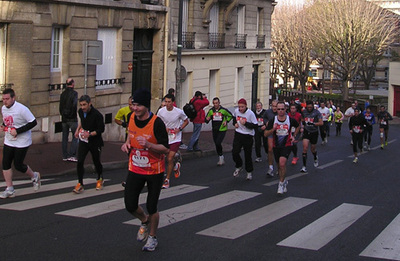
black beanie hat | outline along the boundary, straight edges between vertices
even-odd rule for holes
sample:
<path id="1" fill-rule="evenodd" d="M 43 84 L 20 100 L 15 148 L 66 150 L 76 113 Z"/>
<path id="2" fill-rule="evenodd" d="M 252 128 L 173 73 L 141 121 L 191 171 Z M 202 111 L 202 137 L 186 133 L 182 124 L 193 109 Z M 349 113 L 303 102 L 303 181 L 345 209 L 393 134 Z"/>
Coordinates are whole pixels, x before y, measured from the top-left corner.
<path id="1" fill-rule="evenodd" d="M 150 106 L 151 94 L 149 90 L 141 88 L 141 89 L 136 90 L 133 95 L 132 102 L 133 103 L 137 103 L 144 106 L 148 108 L 150 108 Z"/>

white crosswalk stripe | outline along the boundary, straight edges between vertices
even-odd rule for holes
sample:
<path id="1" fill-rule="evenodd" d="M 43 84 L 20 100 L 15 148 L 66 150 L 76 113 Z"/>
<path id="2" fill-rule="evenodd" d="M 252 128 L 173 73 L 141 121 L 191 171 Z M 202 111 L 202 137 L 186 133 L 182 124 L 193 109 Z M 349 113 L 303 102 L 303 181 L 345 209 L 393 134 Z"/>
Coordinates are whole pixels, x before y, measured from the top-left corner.
<path id="1" fill-rule="evenodd" d="M 318 250 L 324 246 L 355 222 L 368 211 L 373 207 L 344 203 L 322 217 L 284 240 L 278 243 L 279 246 L 283 246 L 314 250 Z"/>
<path id="2" fill-rule="evenodd" d="M 196 234 L 231 239 L 235 239 L 242 236 L 279 219 L 313 203 L 317 200 L 292 197 L 288 197 L 288 198 L 278 201 L 267 206 L 227 221 L 199 232 Z"/>
<path id="3" fill-rule="evenodd" d="M 82 199 L 115 192 L 124 190 L 120 184 L 116 184 L 118 185 L 105 186 L 103 190 L 99 191 L 92 189 L 86 190 L 82 193 L 78 195 L 71 192 L 58 195 L 56 195 L 27 200 L 18 202 L 1 205 L 0 209 L 15 210 L 20 211 L 32 209 L 56 204 L 61 203 Z"/>
<path id="4" fill-rule="evenodd" d="M 191 218 L 213 211 L 217 209 L 237 203 L 254 197 L 260 195 L 260 193 L 240 191 L 233 191 L 222 194 L 208 198 L 184 205 L 160 212 L 160 219 L 159 228 L 161 228 Z M 136 225 L 140 225 L 140 221 L 137 219 L 135 219 L 130 221 L 124 222 L 125 224 Z"/>
<path id="5" fill-rule="evenodd" d="M 392 260 L 400 260 L 400 213 L 382 232 L 382 233 L 378 235 L 365 250 L 363 250 L 360 256 L 369 257 Z"/>
<path id="6" fill-rule="evenodd" d="M 56 214 L 61 215 L 76 217 L 86 218 L 90 218 L 120 210 L 125 208 L 123 198 L 119 198 L 113 200 L 107 201 L 78 208 L 68 210 L 56 213 Z M 202 190 L 208 188 L 203 186 L 179 185 L 166 190 L 162 190 L 160 197 L 160 200 L 172 197 Z M 139 198 L 139 204 L 145 204 L 147 196 L 147 192 L 141 194 Z"/>

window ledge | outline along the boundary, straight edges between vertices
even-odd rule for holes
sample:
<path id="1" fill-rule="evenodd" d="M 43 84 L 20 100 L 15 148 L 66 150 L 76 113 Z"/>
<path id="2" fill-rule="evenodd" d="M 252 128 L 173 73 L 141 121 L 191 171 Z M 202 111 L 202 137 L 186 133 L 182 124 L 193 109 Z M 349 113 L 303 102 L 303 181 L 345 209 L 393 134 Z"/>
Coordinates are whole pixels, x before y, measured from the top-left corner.
<path id="1" fill-rule="evenodd" d="M 102 96 L 112 94 L 118 94 L 123 93 L 123 90 L 121 86 L 115 86 L 117 87 L 108 88 L 98 89 L 97 88 L 95 92 L 96 96 Z"/>

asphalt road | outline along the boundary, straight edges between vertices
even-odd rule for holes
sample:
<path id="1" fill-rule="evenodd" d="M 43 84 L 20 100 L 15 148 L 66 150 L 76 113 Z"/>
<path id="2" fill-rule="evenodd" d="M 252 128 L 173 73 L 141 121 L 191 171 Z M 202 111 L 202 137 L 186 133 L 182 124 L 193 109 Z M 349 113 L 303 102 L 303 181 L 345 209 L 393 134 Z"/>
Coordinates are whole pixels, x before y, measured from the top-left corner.
<path id="1" fill-rule="evenodd" d="M 308 174 L 300 174 L 301 161 L 295 166 L 288 166 L 288 192 L 283 196 L 277 196 L 277 178 L 266 178 L 266 162 L 254 163 L 253 181 L 246 181 L 244 170 L 237 179 L 232 176 L 234 168 L 230 153 L 226 154 L 226 166 L 216 167 L 217 157 L 213 156 L 184 161 L 182 165 L 182 177 L 171 181 L 171 188 L 162 192 L 159 208 L 161 217 L 158 235 L 159 245 L 154 253 L 141 252 L 142 243 L 136 241 L 137 224 L 123 208 L 123 189 L 120 185 L 128 172 L 124 169 L 105 172 L 106 183 L 103 191 L 95 191 L 94 174 L 88 174 L 84 177 L 88 179 L 84 194 L 74 195 L 71 191 L 76 181 L 74 176 L 59 176 L 43 181 L 41 191 L 34 193 L 29 183 L 16 185 L 17 197 L 0 201 L 0 260 L 384 260 L 400 260 L 400 215 L 400 199 L 398 162 L 400 130 L 398 126 L 391 126 L 389 144 L 384 150 L 380 150 L 378 129 L 374 129 L 372 150 L 360 156 L 359 164 L 352 163 L 352 149 L 345 125 L 341 137 L 330 137 L 326 146 L 318 145 L 320 168 L 313 168 L 310 152 L 308 159 Z"/>

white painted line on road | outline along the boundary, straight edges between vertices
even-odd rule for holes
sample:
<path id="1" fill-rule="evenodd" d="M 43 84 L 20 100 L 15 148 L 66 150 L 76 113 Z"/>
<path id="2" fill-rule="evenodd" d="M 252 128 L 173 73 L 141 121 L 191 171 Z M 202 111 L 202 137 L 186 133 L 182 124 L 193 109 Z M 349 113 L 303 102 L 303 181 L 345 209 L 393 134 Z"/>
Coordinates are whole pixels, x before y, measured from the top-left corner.
<path id="1" fill-rule="evenodd" d="M 43 192 L 56 190 L 61 189 L 68 187 L 71 187 L 71 191 L 74 188 L 77 183 L 76 179 L 73 181 L 69 181 L 44 185 L 42 184 L 41 188 L 36 192 L 33 189 L 33 187 L 19 189 L 15 189 L 16 195 L 17 196 L 27 195 L 32 194 L 37 194 Z M 84 179 L 84 185 L 96 183 L 98 181 L 95 179 Z M 106 178 L 105 181 L 109 181 Z"/>
<path id="2" fill-rule="evenodd" d="M 159 228 L 161 228 L 182 221 L 222 208 L 254 197 L 260 195 L 261 193 L 234 190 L 234 191 L 229 192 L 194 202 L 180 206 L 160 212 L 160 219 Z M 123 223 L 125 224 L 134 225 L 140 225 L 140 220 L 134 219 Z"/>
<path id="3" fill-rule="evenodd" d="M 124 190 L 120 183 L 115 185 L 104 186 L 103 190 L 99 191 L 95 189 L 86 190 L 80 194 L 74 194 L 71 188 L 71 192 L 62 194 L 28 200 L 12 203 L 1 205 L 0 209 L 14 210 L 19 211 L 27 210 L 57 204 L 66 202 L 71 201 L 102 195 Z"/>
<path id="4" fill-rule="evenodd" d="M 230 239 L 235 239 L 247 234 L 257 229 L 275 221 L 288 215 L 304 207 L 317 201 L 318 200 L 303 198 L 289 197 L 259 209 L 227 221 L 199 232 L 195 234 Z"/>
<path id="5" fill-rule="evenodd" d="M 304 228 L 280 242 L 276 245 L 282 246 L 313 250 L 318 250 L 327 244 L 332 240 L 355 222 L 373 207 L 344 203 Z"/>
<path id="6" fill-rule="evenodd" d="M 371 150 L 371 151 L 376 150 L 381 148 L 381 145 L 377 145 L 379 146 L 372 147 Z M 390 144 L 398 140 L 396 139 L 394 139 L 389 141 L 388 140 L 388 144 Z M 364 151 L 360 154 L 362 155 L 368 153 L 368 151 Z M 349 156 L 347 157 L 349 158 L 353 158 L 354 156 L 354 154 L 353 154 Z"/>
<path id="7" fill-rule="evenodd" d="M 15 186 L 28 184 L 32 184 L 32 182 L 29 178 L 29 180 L 21 180 L 13 181 L 13 185 Z M 41 179 L 42 183 L 43 182 L 54 180 L 52 179 Z M 6 182 L 2 182 L 3 184 L 1 187 L 0 185 L 0 189 L 7 187 L 6 186 L 4 183 Z"/>
<path id="8" fill-rule="evenodd" d="M 306 173 L 299 173 L 289 176 L 286 177 L 286 180 L 290 180 L 296 178 L 306 175 L 308 174 Z M 265 186 L 270 186 L 275 185 L 279 183 L 279 180 L 276 180 L 263 184 Z"/>
<path id="9" fill-rule="evenodd" d="M 370 244 L 369 244 L 367 248 L 363 250 L 360 256 L 375 258 L 383 259 L 396 260 L 400 260 L 400 213 Z"/>
<path id="10" fill-rule="evenodd" d="M 112 212 L 121 210 L 125 208 L 124 202 L 124 198 L 120 198 L 116 199 L 94 204 L 85 206 L 55 213 L 55 214 L 75 217 L 86 218 L 90 218 Z M 185 185 L 174 186 L 166 190 L 162 190 L 160 197 L 160 200 L 189 193 L 194 192 L 208 188 L 209 187 Z M 139 204 L 145 204 L 147 196 L 147 192 L 140 194 L 139 199 Z"/>
<path id="11" fill-rule="evenodd" d="M 339 163 L 343 161 L 344 160 L 335 160 L 335 161 L 322 165 L 316 168 L 319 169 L 324 169 L 328 167 L 332 166 Z"/>

